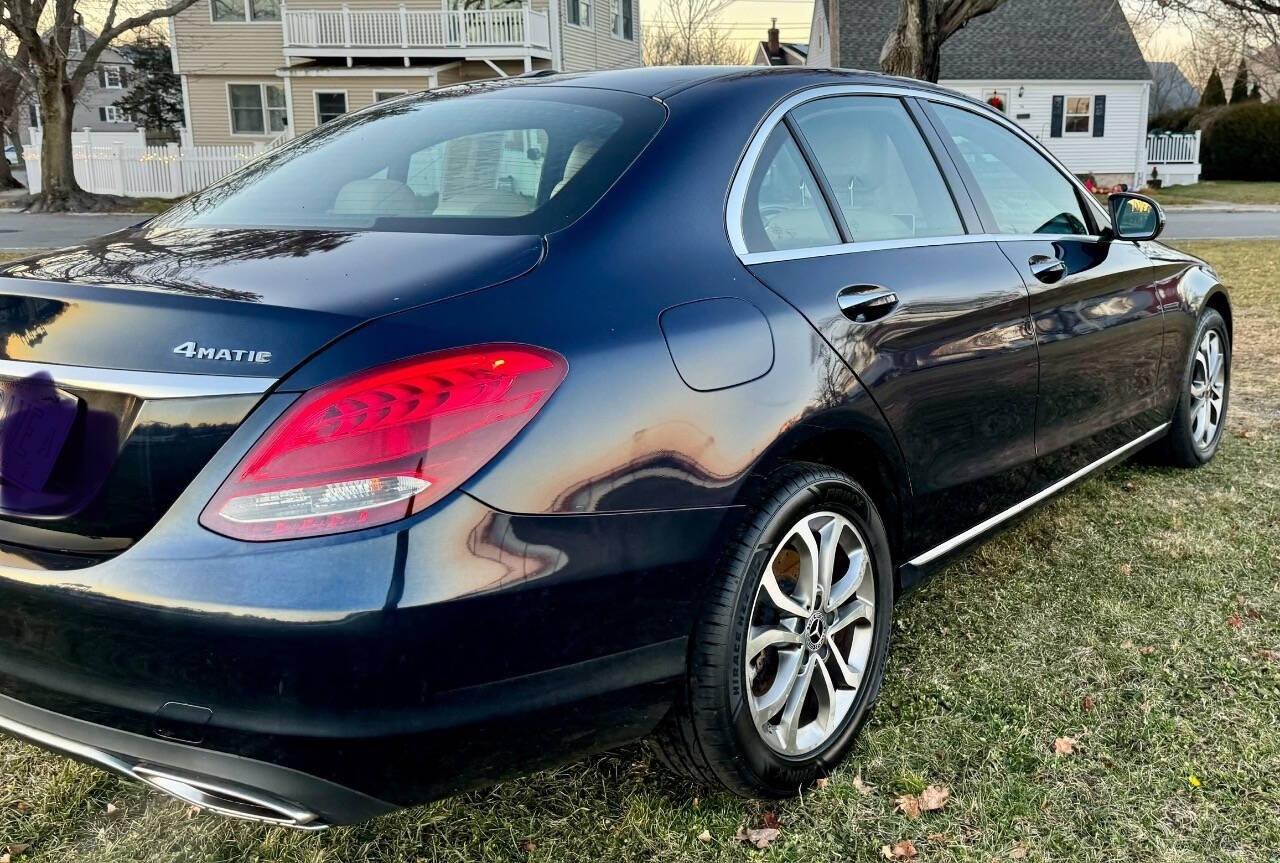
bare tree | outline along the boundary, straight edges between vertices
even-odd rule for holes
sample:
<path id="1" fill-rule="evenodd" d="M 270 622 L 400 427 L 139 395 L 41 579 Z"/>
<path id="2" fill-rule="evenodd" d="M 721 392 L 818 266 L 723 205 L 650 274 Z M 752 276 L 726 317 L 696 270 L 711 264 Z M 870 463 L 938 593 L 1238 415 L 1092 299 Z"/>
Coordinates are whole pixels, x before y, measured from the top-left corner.
<path id="1" fill-rule="evenodd" d="M 899 13 L 897 25 L 887 38 L 880 55 L 881 68 L 885 73 L 938 82 L 940 71 L 940 54 L 943 43 L 973 19 L 993 11 L 1008 0 L 899 0 Z"/>
<path id="2" fill-rule="evenodd" d="M 28 55 L 42 118 L 42 136 L 40 165 L 42 193 L 31 208 L 44 212 L 99 209 L 108 198 L 88 193 L 79 187 L 74 176 L 72 153 L 72 121 L 75 102 L 88 76 L 95 71 L 97 60 L 110 43 L 125 33 L 175 15 L 193 4 L 196 0 L 177 0 L 137 14 L 121 16 L 120 0 L 110 0 L 101 31 L 86 47 L 72 68 L 68 62 L 72 35 L 79 25 L 78 0 L 52 0 L 52 9 L 49 0 L 0 0 L 0 26 L 13 35 Z"/>
<path id="3" fill-rule="evenodd" d="M 27 52 L 25 48 L 11 39 L 0 39 L 0 152 L 4 149 L 6 135 L 11 139 L 16 153 L 21 153 L 20 140 L 17 133 L 21 105 L 29 89 Z M 0 190 L 22 188 L 21 184 L 13 175 L 7 158 L 0 158 Z"/>
<path id="4" fill-rule="evenodd" d="M 1204 83 L 1213 67 L 1226 70 L 1234 69 L 1243 56 L 1252 80 L 1260 84 L 1264 94 L 1273 98 L 1280 97 L 1280 0 L 1130 0 L 1131 17 L 1172 24 L 1191 37 L 1191 43 L 1180 63 L 1190 80 L 1199 86 Z"/>
<path id="5" fill-rule="evenodd" d="M 649 66 L 670 65 L 736 65 L 748 62 L 748 53 L 745 46 L 733 37 L 732 32 L 717 24 L 718 17 L 730 4 L 731 0 L 664 0 L 650 23 L 646 23 L 643 36 L 644 63 Z"/>

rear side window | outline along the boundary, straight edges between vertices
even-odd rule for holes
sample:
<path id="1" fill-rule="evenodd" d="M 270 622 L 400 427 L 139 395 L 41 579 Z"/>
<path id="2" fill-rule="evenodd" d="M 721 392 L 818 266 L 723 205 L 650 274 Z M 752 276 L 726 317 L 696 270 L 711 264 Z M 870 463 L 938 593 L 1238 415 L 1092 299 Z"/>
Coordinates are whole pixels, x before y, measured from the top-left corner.
<path id="1" fill-rule="evenodd" d="M 1074 187 L 1053 165 L 1018 136 L 994 122 L 969 111 L 944 104 L 932 104 L 933 108 L 971 173 L 995 220 L 997 232 L 1003 234 L 1069 234 L 1086 235 L 1090 232 Z"/>
<path id="2" fill-rule="evenodd" d="M 811 149 L 839 207 L 854 242 L 951 236 L 964 234 L 963 224 L 944 180 L 928 148 L 902 102 L 894 98 L 870 96 L 828 97 L 801 105 L 790 115 Z"/>
<path id="3" fill-rule="evenodd" d="M 778 124 L 766 141 L 748 186 L 744 204 L 743 234 L 749 252 L 756 252 L 821 247 L 840 243 L 840 237 L 817 184 L 793 138 L 784 124 Z"/>
<path id="4" fill-rule="evenodd" d="M 651 100 L 628 93 L 551 87 L 511 88 L 476 94 L 452 89 L 400 98 L 336 118 L 188 199 L 153 223 L 165 227 L 214 226 L 310 228 L 488 234 L 545 234 L 566 226 L 586 212 L 631 163 L 665 121 L 665 109 Z"/>

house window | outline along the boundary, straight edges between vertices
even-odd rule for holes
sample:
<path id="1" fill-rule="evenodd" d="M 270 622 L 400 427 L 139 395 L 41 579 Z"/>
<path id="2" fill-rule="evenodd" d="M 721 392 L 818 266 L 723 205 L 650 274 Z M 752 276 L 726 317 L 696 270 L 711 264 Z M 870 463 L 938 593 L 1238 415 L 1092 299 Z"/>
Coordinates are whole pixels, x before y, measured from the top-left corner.
<path id="1" fill-rule="evenodd" d="M 28 106 L 29 110 L 29 126 L 36 128 L 40 128 L 41 125 L 38 104 L 32 103 Z"/>
<path id="2" fill-rule="evenodd" d="M 1064 132 L 1069 133 L 1079 133 L 1088 134 L 1091 130 L 1092 104 L 1092 96 L 1068 96 L 1065 100 L 1064 123 Z"/>
<path id="3" fill-rule="evenodd" d="M 321 125 L 347 112 L 347 93 L 343 91 L 323 92 L 318 90 L 315 94 L 317 125 Z"/>
<path id="4" fill-rule="evenodd" d="M 106 89 L 123 89 L 123 76 L 121 67 L 116 66 L 103 66 L 101 69 L 101 86 Z"/>
<path id="5" fill-rule="evenodd" d="M 568 20 L 570 24 L 586 27 L 591 27 L 592 23 L 591 12 L 591 0 L 568 0 L 567 7 Z"/>
<path id="6" fill-rule="evenodd" d="M 123 123 L 130 122 L 130 116 L 114 105 L 100 107 L 99 112 L 100 120 L 104 122 L 117 123 Z"/>
<path id="7" fill-rule="evenodd" d="M 267 21 L 280 21 L 280 0 L 211 0 L 212 20 L 222 22 Z"/>
<path id="8" fill-rule="evenodd" d="M 228 99 L 230 110 L 232 134 L 256 135 L 273 134 L 285 131 L 288 125 L 287 110 L 283 84 L 228 84 Z"/>
<path id="9" fill-rule="evenodd" d="M 407 90 L 373 90 L 373 100 L 375 103 L 392 99 L 407 93 Z"/>
<path id="10" fill-rule="evenodd" d="M 611 18 L 613 35 L 617 38 L 628 40 L 633 40 L 633 33 L 632 4 L 631 0 L 611 0 Z"/>

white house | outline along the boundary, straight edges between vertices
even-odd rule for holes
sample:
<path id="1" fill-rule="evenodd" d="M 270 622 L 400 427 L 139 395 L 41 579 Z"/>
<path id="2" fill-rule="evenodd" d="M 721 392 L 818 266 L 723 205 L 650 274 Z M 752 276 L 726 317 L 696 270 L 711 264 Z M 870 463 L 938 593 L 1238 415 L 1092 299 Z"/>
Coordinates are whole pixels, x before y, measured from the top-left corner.
<path id="1" fill-rule="evenodd" d="M 1119 183 L 1141 186 L 1147 177 L 1146 138 L 1151 73 L 1117 0 L 1011 0 L 992 13 L 975 19 L 943 44 L 939 84 L 996 106 L 1038 139 L 1071 170 L 1080 175 L 1093 174 L 1103 186 Z M 816 0 L 809 42 L 808 65 L 878 70 L 881 47 L 897 20 L 897 0 Z"/>

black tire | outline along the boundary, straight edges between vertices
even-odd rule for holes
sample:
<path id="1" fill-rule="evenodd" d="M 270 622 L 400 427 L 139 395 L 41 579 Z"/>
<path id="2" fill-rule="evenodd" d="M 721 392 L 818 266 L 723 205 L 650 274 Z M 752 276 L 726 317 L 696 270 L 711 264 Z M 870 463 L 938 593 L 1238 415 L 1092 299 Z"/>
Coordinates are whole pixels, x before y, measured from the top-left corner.
<path id="1" fill-rule="evenodd" d="M 719 563 L 691 642 L 686 684 L 671 712 L 650 741 L 660 760 L 671 770 L 713 788 L 723 788 L 745 797 L 779 798 L 790 796 L 839 765 L 871 711 L 883 678 L 892 619 L 893 590 L 891 557 L 885 528 L 870 495 L 846 474 L 818 465 L 795 462 L 771 476 L 757 502 L 747 510 L 737 534 Z M 865 672 L 850 709 L 823 744 L 800 757 L 786 757 L 767 745 L 754 724 L 747 700 L 745 645 L 753 606 L 765 569 L 786 533 L 805 515 L 834 512 L 853 523 L 871 557 L 869 573 L 874 580 L 871 645 Z"/>
<path id="2" fill-rule="evenodd" d="M 1180 386 L 1179 398 L 1171 422 L 1169 432 L 1161 447 L 1157 448 L 1157 461 L 1179 467 L 1196 468 L 1209 461 L 1217 452 L 1225 426 L 1230 397 L 1231 353 L 1230 336 L 1224 319 L 1215 309 L 1209 308 L 1202 313 L 1191 342 Z M 1216 430 L 1208 442 L 1198 441 L 1193 431 L 1195 423 L 1192 414 L 1192 384 L 1197 368 L 1196 356 L 1199 347 L 1209 332 L 1217 333 L 1224 352 L 1224 385 L 1222 405 Z"/>

